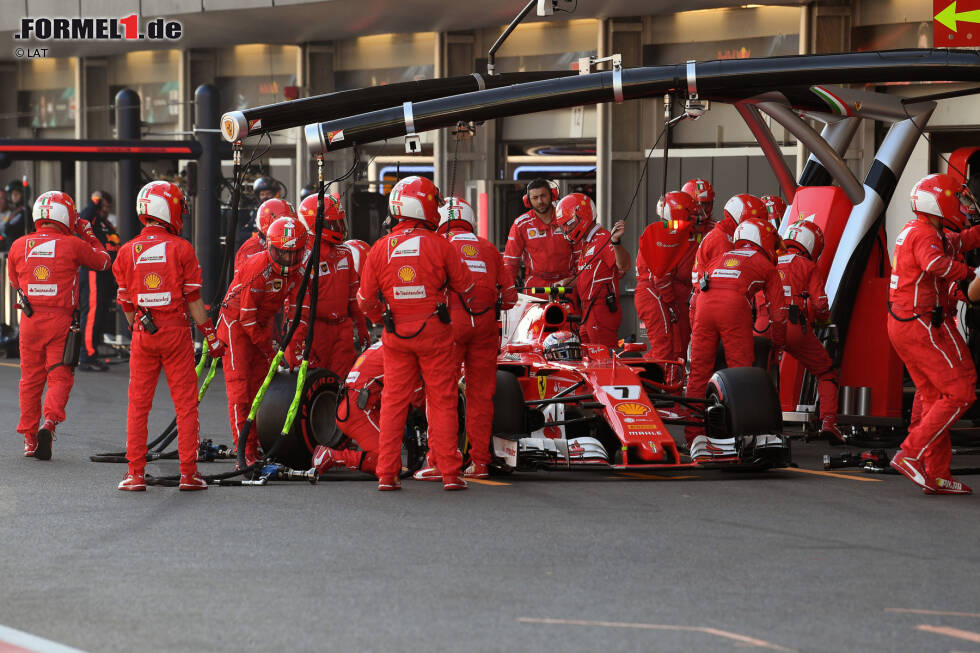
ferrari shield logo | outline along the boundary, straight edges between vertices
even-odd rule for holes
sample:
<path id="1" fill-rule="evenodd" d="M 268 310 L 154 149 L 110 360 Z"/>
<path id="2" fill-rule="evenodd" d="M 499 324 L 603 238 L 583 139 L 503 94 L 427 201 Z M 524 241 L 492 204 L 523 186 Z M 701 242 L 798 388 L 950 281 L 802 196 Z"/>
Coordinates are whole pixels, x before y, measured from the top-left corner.
<path id="1" fill-rule="evenodd" d="M 143 250 L 143 245 L 141 244 L 135 244 L 134 246 L 134 250 L 137 255 L 139 255 Z"/>
<path id="2" fill-rule="evenodd" d="M 538 375 L 537 378 L 537 385 L 540 399 L 544 399 L 546 397 L 547 385 L 547 375 Z"/>

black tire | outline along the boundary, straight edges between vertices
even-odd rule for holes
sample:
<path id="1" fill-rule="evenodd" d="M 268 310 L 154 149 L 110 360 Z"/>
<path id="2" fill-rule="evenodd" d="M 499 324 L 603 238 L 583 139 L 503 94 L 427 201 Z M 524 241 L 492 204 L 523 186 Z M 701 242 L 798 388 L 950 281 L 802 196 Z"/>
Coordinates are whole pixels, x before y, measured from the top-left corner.
<path id="1" fill-rule="evenodd" d="M 717 397 L 725 407 L 725 416 L 727 435 L 732 436 L 781 433 L 782 427 L 782 414 L 778 395 L 766 371 L 757 367 L 743 367 L 720 370 L 710 378 L 707 393 L 708 398 Z"/>
<path id="2" fill-rule="evenodd" d="M 496 387 L 493 399 L 494 410 L 491 435 L 512 440 L 516 440 L 527 434 L 526 425 L 526 408 L 524 396 L 517 376 L 512 373 L 498 370 L 496 377 Z"/>
<path id="3" fill-rule="evenodd" d="M 331 446 L 339 442 L 338 435 L 342 436 L 336 426 L 337 393 L 340 385 L 337 376 L 329 370 L 310 368 L 302 391 L 298 413 L 286 440 L 277 449 L 275 459 L 292 469 L 308 469 L 312 464 L 312 451 L 319 444 Z M 268 452 L 279 438 L 296 389 L 296 374 L 291 372 L 277 374 L 270 384 L 256 417 L 255 426 L 256 432 L 263 449 Z"/>

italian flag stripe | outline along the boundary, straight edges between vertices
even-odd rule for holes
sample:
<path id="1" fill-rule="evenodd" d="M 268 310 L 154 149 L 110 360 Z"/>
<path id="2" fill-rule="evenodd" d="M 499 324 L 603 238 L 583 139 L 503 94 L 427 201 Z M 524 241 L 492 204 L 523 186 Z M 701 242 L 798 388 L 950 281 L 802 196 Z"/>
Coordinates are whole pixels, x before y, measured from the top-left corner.
<path id="1" fill-rule="evenodd" d="M 847 105 L 840 99 L 825 88 L 818 86 L 811 86 L 811 90 L 826 103 L 834 114 L 844 116 L 850 116 L 852 113 Z"/>

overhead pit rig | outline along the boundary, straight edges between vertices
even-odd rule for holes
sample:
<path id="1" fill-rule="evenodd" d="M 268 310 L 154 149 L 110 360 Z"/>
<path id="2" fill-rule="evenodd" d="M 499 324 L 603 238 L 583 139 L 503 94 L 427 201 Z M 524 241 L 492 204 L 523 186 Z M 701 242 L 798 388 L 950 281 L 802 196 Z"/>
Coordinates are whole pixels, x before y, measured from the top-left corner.
<path id="1" fill-rule="evenodd" d="M 305 100 L 301 112 L 296 101 L 230 113 L 222 117 L 222 131 L 229 142 L 274 129 L 299 126 L 302 121 L 319 120 L 305 126 L 306 141 L 312 156 L 402 136 L 410 152 L 420 132 L 548 110 L 669 95 L 685 100 L 686 117 L 697 118 L 707 101 L 732 104 L 745 121 L 770 164 L 789 205 L 780 229 L 803 217 L 815 220 L 827 235 L 826 253 L 821 259 L 839 344 L 835 354 L 841 368 L 841 387 L 862 389 L 856 398 L 862 415 L 841 415 L 840 424 L 853 426 L 852 433 L 903 429 L 903 367 L 884 334 L 890 266 L 884 232 L 885 211 L 914 148 L 937 104 L 943 99 L 980 92 L 980 88 L 909 98 L 839 86 L 907 82 L 980 82 L 980 52 L 941 49 L 918 49 L 700 62 L 624 69 L 614 57 L 612 70 L 592 72 L 587 65 L 577 75 L 562 71 L 542 73 L 533 81 L 476 75 L 336 93 Z M 816 384 L 796 361 L 786 356 L 780 368 L 782 408 L 785 420 L 805 425 L 815 412 Z M 862 180 L 848 169 L 842 157 L 864 119 L 891 124 Z M 780 124 L 810 151 L 810 157 L 798 181 L 788 167 L 763 116 Z M 355 106 L 369 111 L 343 116 Z M 818 133 L 807 120 L 823 123 Z M 370 95 L 371 103 L 357 103 Z"/>

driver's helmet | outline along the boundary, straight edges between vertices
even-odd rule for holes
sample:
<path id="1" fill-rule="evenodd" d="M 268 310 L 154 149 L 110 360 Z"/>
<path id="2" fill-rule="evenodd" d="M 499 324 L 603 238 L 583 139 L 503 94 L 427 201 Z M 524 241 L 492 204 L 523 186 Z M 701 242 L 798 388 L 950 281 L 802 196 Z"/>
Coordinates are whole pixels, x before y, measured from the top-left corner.
<path id="1" fill-rule="evenodd" d="M 557 331 L 548 335 L 543 342 L 543 353 L 546 360 L 553 361 L 578 361 L 582 359 L 582 349 L 580 340 L 578 336 L 571 331 Z"/>

